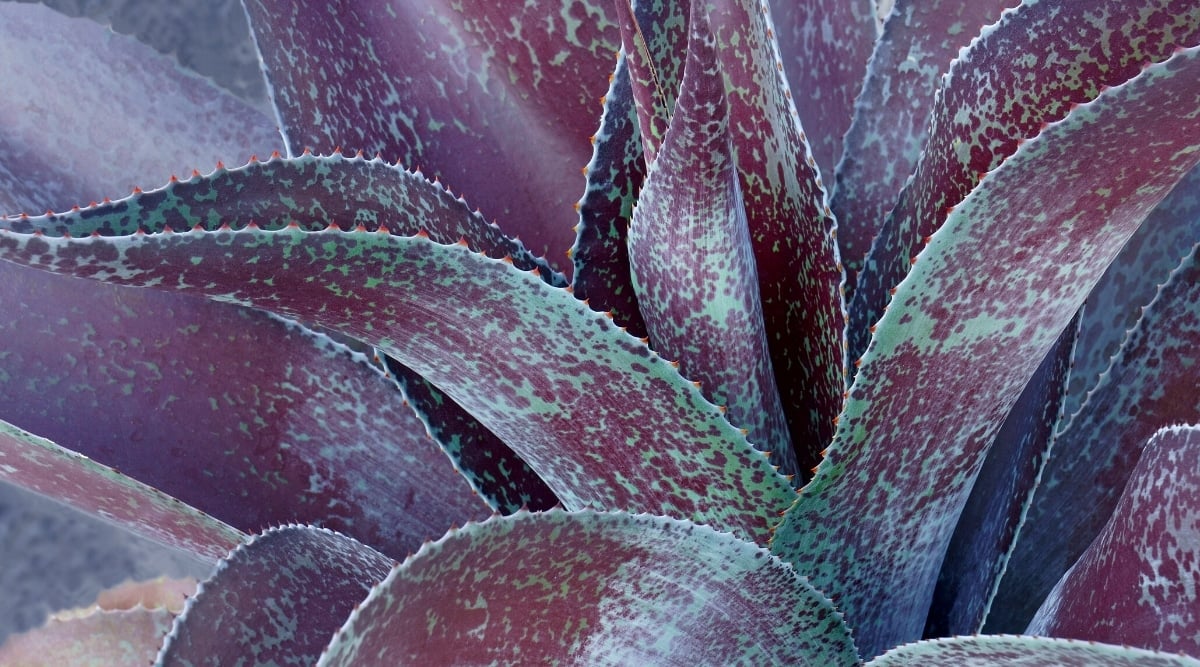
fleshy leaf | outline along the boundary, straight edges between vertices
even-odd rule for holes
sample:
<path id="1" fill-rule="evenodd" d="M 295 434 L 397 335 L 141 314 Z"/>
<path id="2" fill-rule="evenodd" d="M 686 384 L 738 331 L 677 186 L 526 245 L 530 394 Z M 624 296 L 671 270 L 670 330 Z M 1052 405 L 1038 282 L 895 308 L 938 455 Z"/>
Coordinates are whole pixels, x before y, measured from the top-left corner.
<path id="1" fill-rule="evenodd" d="M 1123 337 L 1136 323 L 1145 305 L 1151 302 L 1158 288 L 1178 265 L 1193 243 L 1200 239 L 1200 169 L 1194 169 L 1154 211 L 1118 255 L 1092 292 L 1083 308 L 1083 322 L 1072 368 L 1065 413 L 1068 417 L 1075 414 L 1119 350 Z"/>
<path id="2" fill-rule="evenodd" d="M 702 5 L 693 5 L 686 69 L 670 127 L 649 170 L 628 234 L 630 264 L 639 301 L 655 351 L 679 363 L 683 375 L 699 382 L 707 397 L 728 409 L 731 422 L 747 429 L 750 441 L 769 453 L 785 475 L 799 473 L 774 378 L 762 318 L 756 271 L 737 173 L 733 165 L 723 83 Z"/>
<path id="3" fill-rule="evenodd" d="M 570 251 L 574 264 L 573 288 L 577 297 L 588 300 L 594 310 L 612 312 L 616 323 L 627 328 L 632 336 L 646 337 L 646 327 L 638 307 L 630 273 L 626 238 L 634 201 L 645 177 L 645 165 L 630 79 L 628 60 L 622 50 L 607 94 L 600 128 L 594 138 L 594 153 L 587 169 L 587 189 L 579 204 L 579 219 L 576 242 Z"/>
<path id="4" fill-rule="evenodd" d="M 791 0 L 770 3 L 779 52 L 802 124 L 807 134 L 813 156 L 822 174 L 831 175 L 841 156 L 844 136 L 850 125 L 855 98 L 859 95 L 864 70 L 876 39 L 875 0 Z"/>
<path id="5" fill-rule="evenodd" d="M 763 549 L 707 527 L 661 516 L 552 512 L 537 514 L 524 513 L 468 526 L 430 544 L 392 571 L 341 629 L 321 661 L 320 665 L 546 663 L 602 665 L 665 664 L 792 664 L 851 665 L 858 661 L 849 630 L 828 600 L 791 569 Z"/>
<path id="6" fill-rule="evenodd" d="M 538 512 L 559 505 L 558 499 L 541 478 L 503 442 L 441 391 L 419 375 L 383 354 L 387 369 L 401 388 L 407 401 L 423 422 L 433 438 L 490 506 L 501 513 L 510 514 L 523 508 Z M 464 513 L 461 518 L 465 520 L 469 517 Z"/>
<path id="7" fill-rule="evenodd" d="M 1200 49 L 1186 49 L 1077 109 L 1024 145 L 958 206 L 921 255 L 877 327 L 826 457 L 775 535 L 774 550 L 814 581 L 847 615 L 865 655 L 877 655 L 889 647 L 919 637 L 943 554 L 987 449 L 1021 391 L 1108 264 L 1146 216 L 1200 158 Z"/>
<path id="8" fill-rule="evenodd" d="M 925 142 L 929 116 L 939 81 L 960 49 L 979 33 L 979 29 L 997 19 L 1002 9 L 1019 4 L 1019 0 L 898 0 L 876 43 L 845 139 L 845 150 L 837 166 L 835 182 L 830 193 L 830 207 L 838 221 L 837 238 L 841 257 L 846 267 L 848 285 L 853 283 L 872 241 L 916 163 Z"/>
<path id="9" fill-rule="evenodd" d="M 1073 105 L 1092 99 L 1106 87 L 1126 81 L 1148 63 L 1164 61 L 1176 48 L 1200 43 L 1200 6 L 1190 0 L 1161 0 L 1133 3 L 1122 0 L 1073 0 L 1069 2 L 1034 0 L 1004 14 L 1000 22 L 988 28 L 950 68 L 931 116 L 929 139 L 916 170 L 872 245 L 849 304 L 849 360 L 858 359 L 869 341 L 869 327 L 880 318 L 890 299 L 890 292 L 905 276 L 924 239 L 931 235 L 985 174 L 994 169 L 1046 123 L 1063 118 Z"/>
<path id="10" fill-rule="evenodd" d="M 312 664 L 337 630 L 374 585 L 385 578 L 393 563 L 381 554 L 349 538 L 327 530 L 302 526 L 285 526 L 264 532 L 235 549 L 221 562 L 212 577 L 203 582 L 172 629 L 159 654 L 157 665 L 225 665 L 249 659 L 254 664 Z"/>
<path id="11" fill-rule="evenodd" d="M 991 445 L 959 519 L 940 571 L 925 629 L 926 638 L 980 633 L 991 601 L 1001 578 L 1021 520 L 1026 511 L 1051 444 L 1054 427 L 1058 422 L 1078 327 L 1078 316 L 1065 329 L 1020 395 Z"/>
<path id="12" fill-rule="evenodd" d="M 1200 655 L 1200 531 L 1200 426 L 1163 428 L 1150 439 L 1105 527 L 1084 553 L 1057 584 L 1031 622 L 1028 633 L 1125 644 L 1151 649 Z"/>
<path id="13" fill-rule="evenodd" d="M 589 137 L 596 131 L 602 107 L 596 98 L 611 70 L 620 39 L 607 3 L 585 0 L 426 2 L 361 2 L 332 11 L 324 1 L 254 0 L 245 4 L 292 155 L 307 147 L 325 153 L 337 146 L 383 156 L 440 178 L 456 192 L 469 193 L 473 203 L 561 270 L 567 268 L 565 253 L 572 243 L 573 205 L 585 186 L 579 170 L 590 161 Z"/>
<path id="14" fill-rule="evenodd" d="M 91 20 L 68 18 L 39 5 L 4 3 L 0 7 L 0 77 L 6 89 L 0 101 L 0 213 L 41 212 L 48 206 L 67 207 L 81 202 L 78 197 L 125 194 L 140 182 L 128 180 L 150 173 L 162 179 L 173 171 L 181 176 L 231 157 L 242 159 L 255 152 L 265 155 L 283 145 L 274 121 L 198 76 L 186 73 L 170 59 L 131 38 L 112 33 Z"/>
<path id="15" fill-rule="evenodd" d="M 178 548 L 201 560 L 215 561 L 244 538 L 242 533 L 160 492 L 76 453 L 0 421 L 0 480 L 48 496 L 86 513 L 101 517 L 130 531 L 160 543 Z"/>
<path id="16" fill-rule="evenodd" d="M 140 233 L 117 237 L 64 238 L 45 234 L 0 233 L 2 257 L 84 277 L 184 291 L 274 310 L 290 318 L 327 327 L 376 346 L 438 386 L 528 462 L 570 510 L 587 507 L 647 511 L 703 521 L 762 543 L 794 495 L 787 484 L 699 392 L 665 361 L 568 293 L 505 261 L 486 258 L 458 244 L 439 245 L 423 234 L 404 238 L 376 228 L 306 232 L 277 219 L 259 219 L 270 231 L 255 227 L 239 230 Z M 169 200 L 170 188 L 78 213 L 9 222 L 30 227 L 67 227 L 75 237 L 82 230 L 113 228 L 115 223 L 152 225 L 165 219 L 149 203 Z M 398 201 L 399 210 L 386 220 L 422 214 Z M 182 216 L 173 206 L 163 204 L 162 212 Z"/>
<path id="17" fill-rule="evenodd" d="M 1126 647 L 1051 638 L 1022 636 L 974 636 L 923 641 L 898 647 L 867 663 L 867 667 L 906 667 L 919 664 L 925 667 L 960 667 L 967 664 L 976 667 L 1200 667 L 1200 661 L 1184 656 Z"/>
<path id="18" fill-rule="evenodd" d="M 1000 588 L 995 626 L 1004 629 L 1027 623 L 1042 600 L 1108 522 L 1147 441 L 1157 430 L 1170 424 L 1200 422 L 1200 378 L 1196 350 L 1200 348 L 1200 265 L 1196 245 L 1192 252 L 1163 285 L 1081 409 L 1055 439 Z"/>
<path id="19" fill-rule="evenodd" d="M 35 398 L 0 404 L 0 418 L 116 468 L 248 533 L 285 522 L 315 522 L 352 535 L 398 558 L 453 524 L 490 513 L 427 436 L 425 428 L 382 375 L 337 343 L 253 311 L 188 296 L 84 282 L 4 263 L 0 268 L 0 305 L 13 316 L 0 322 L 0 334 L 6 342 L 0 364 L 0 394 Z"/>

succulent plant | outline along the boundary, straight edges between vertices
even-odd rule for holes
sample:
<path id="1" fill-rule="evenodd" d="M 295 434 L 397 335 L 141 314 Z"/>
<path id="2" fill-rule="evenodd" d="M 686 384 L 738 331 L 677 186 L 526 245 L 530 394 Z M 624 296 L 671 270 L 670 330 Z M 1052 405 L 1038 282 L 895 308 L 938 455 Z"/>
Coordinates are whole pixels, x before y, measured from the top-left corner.
<path id="1" fill-rule="evenodd" d="M 0 477 L 188 554 L 212 569 L 182 610 L 154 596 L 57 617 L 41 640 L 17 637 L 4 649 L 144 664 L 486 664 L 1197 664 L 1200 657 L 1200 171 L 1200 5 L 1189 0 L 824 0 L 341 2 L 245 0 L 275 119 L 132 40 L 36 6 L 0 4 L 5 94 L 0 102 L 0 294 L 9 313 L 0 321 Z"/>

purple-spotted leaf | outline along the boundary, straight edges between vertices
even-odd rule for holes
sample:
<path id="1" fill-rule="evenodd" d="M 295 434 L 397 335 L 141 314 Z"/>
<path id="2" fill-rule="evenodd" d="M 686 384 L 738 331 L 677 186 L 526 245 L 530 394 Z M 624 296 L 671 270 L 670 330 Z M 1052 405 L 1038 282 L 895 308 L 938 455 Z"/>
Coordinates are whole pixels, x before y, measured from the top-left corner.
<path id="1" fill-rule="evenodd" d="M 81 238 L 56 237 L 52 230 L 109 230 L 118 221 L 155 227 L 172 208 L 156 209 L 141 202 L 169 200 L 170 188 L 88 211 L 12 222 L 22 226 L 51 228 L 51 234 L 0 233 L 3 258 L 84 277 L 189 292 L 276 311 L 292 319 L 314 323 L 373 344 L 435 384 L 527 461 L 570 510 L 591 507 L 655 512 L 705 522 L 761 543 L 795 495 L 786 482 L 702 394 L 669 364 L 562 289 L 546 284 L 535 271 L 519 271 L 508 261 L 488 258 L 458 244 L 436 244 L 424 234 L 402 238 L 371 226 L 347 233 L 335 227 L 317 233 L 284 226 L 285 220 L 259 219 L 263 227 L 283 228 L 149 233 Z M 379 223 L 422 214 L 398 201 L 399 210 Z"/>
<path id="2" fill-rule="evenodd" d="M 97 516 L 151 540 L 183 550 L 201 561 L 214 562 L 245 538 L 242 533 L 156 490 L 86 457 L 0 421 L 0 480 L 44 495 L 86 513 Z"/>
<path id="3" fill-rule="evenodd" d="M 327 530 L 303 526 L 286 526 L 266 531 L 243 544 L 226 556 L 209 579 L 204 581 L 177 620 L 159 654 L 157 665 L 179 666 L 240 664 L 247 659 L 253 664 L 312 664 L 351 612 L 387 574 L 393 563 L 381 554 L 349 538 Z"/>
<path id="4" fill-rule="evenodd" d="M 1200 264 L 1197 257 L 1200 245 L 1196 245 L 1161 288 L 1082 407 L 1057 436 L 1018 537 L 998 595 L 995 625 L 1002 630 L 1026 623 L 1053 586 L 1101 531 L 1116 507 L 1146 441 L 1160 428 L 1176 423 L 1200 423 Z"/>
<path id="5" fill-rule="evenodd" d="M 587 188 L 579 204 L 579 219 L 576 241 L 570 252 L 575 265 L 572 286 L 577 297 L 588 300 L 594 310 L 612 312 L 616 324 L 626 327 L 632 336 L 646 337 L 646 327 L 638 307 L 630 273 L 626 237 L 633 206 L 645 176 L 645 165 L 630 79 L 628 60 L 622 50 L 607 94 L 601 126 L 594 138 L 594 153 L 587 171 Z"/>
<path id="6" fill-rule="evenodd" d="M 1036 0 L 1004 14 L 1000 22 L 988 28 L 950 68 L 931 115 L 929 139 L 914 173 L 872 245 L 849 304 L 849 359 L 858 359 L 869 342 L 869 327 L 879 319 L 890 299 L 890 292 L 906 274 L 924 239 L 933 233 L 985 174 L 993 170 L 1045 124 L 1063 118 L 1074 105 L 1094 98 L 1106 87 L 1126 81 L 1148 63 L 1164 61 L 1175 49 L 1200 43 L 1200 4 L 1187 0 L 1154 0 L 1134 3 L 1123 0 Z"/>
<path id="7" fill-rule="evenodd" d="M 1064 330 L 1016 401 L 989 449 L 958 522 L 939 573 L 925 629 L 926 638 L 980 633 L 991 600 L 998 585 L 1021 520 L 1027 508 L 1050 447 L 1053 430 L 1060 416 L 1063 396 L 1078 329 L 1078 315 Z"/>
<path id="8" fill-rule="evenodd" d="M 837 436 L 813 478 L 774 536 L 774 550 L 805 574 L 846 613 L 866 656 L 919 636 L 945 549 L 989 446 L 1016 399 L 1105 268 L 1151 210 L 1200 159 L 1200 49 L 1192 47 L 1148 68 L 1126 84 L 1106 91 L 1026 143 L 958 206 L 922 253 L 879 324 L 839 422 Z"/>
<path id="9" fill-rule="evenodd" d="M 850 126 L 854 102 L 861 89 L 864 70 L 876 39 L 877 25 L 874 0 L 802 0 L 770 3 L 781 61 L 815 160 L 822 174 L 831 175 L 842 154 L 844 136 Z"/>
<path id="10" fill-rule="evenodd" d="M 428 381 L 384 354 L 383 363 L 402 390 L 406 400 L 423 422 L 433 438 L 492 509 L 508 515 L 522 508 L 537 511 L 549 509 L 559 504 L 559 500 L 540 477 L 518 456 L 494 434 Z"/>
<path id="11" fill-rule="evenodd" d="M 830 207 L 838 221 L 837 236 L 841 257 L 846 266 L 848 285 L 852 283 L 875 236 L 920 155 L 925 141 L 929 115 L 940 78 L 948 70 L 951 60 L 974 38 L 982 27 L 996 20 L 1004 8 L 1017 5 L 1020 0 L 898 0 L 874 47 L 862 90 L 854 104 L 854 114 L 845 137 L 845 148 L 830 195 Z M 814 141 L 812 128 L 808 128 L 810 141 Z"/>
<path id="12" fill-rule="evenodd" d="M 655 351 L 678 362 L 683 375 L 699 382 L 706 396 L 719 405 L 727 406 L 731 422 L 747 429 L 749 440 L 772 455 L 772 460 L 786 476 L 800 473 L 774 379 L 762 317 L 757 277 L 737 172 L 733 163 L 723 83 L 702 3 L 695 3 L 689 22 L 688 60 L 672 120 L 639 197 L 628 236 L 630 265 L 639 302 Z"/>
<path id="13" fill-rule="evenodd" d="M 1177 266 L 1193 244 L 1200 240 L 1200 168 L 1191 172 L 1154 211 L 1117 256 L 1088 298 L 1084 307 L 1080 337 L 1073 362 L 1065 412 L 1068 417 L 1076 413 L 1119 349 L 1124 336 L 1136 323 L 1144 306 L 1152 301 L 1159 286 Z"/>
<path id="14" fill-rule="evenodd" d="M 552 511 L 539 514 L 523 513 L 464 527 L 429 545 L 392 571 L 341 629 L 319 664 L 328 667 L 340 665 L 563 663 L 597 665 L 678 664 L 777 664 L 852 665 L 858 658 L 848 628 L 830 602 L 792 569 L 761 548 L 712 529 L 676 519 L 639 515 Z"/>
<path id="15" fill-rule="evenodd" d="M 285 522 L 314 522 L 349 534 L 399 558 L 452 525 L 490 513 L 427 436 L 424 427 L 385 378 L 342 346 L 258 312 L 188 296 L 85 282 L 5 263 L 0 268 L 0 304 L 11 316 L 0 322 L 0 335 L 6 341 L 0 363 L 0 394 L 28 399 L 0 403 L 0 418 L 109 465 L 248 533 Z"/>
<path id="16" fill-rule="evenodd" d="M 1062 578 L 1034 616 L 1027 633 L 1123 644 L 1200 656 L 1200 524 L 1200 426 L 1177 426 L 1161 429 L 1149 441 L 1106 525 L 1081 557 Z"/>
<path id="17" fill-rule="evenodd" d="M 688 26 L 691 2 L 632 2 L 616 0 L 614 6 L 618 18 L 623 49 L 629 71 L 632 97 L 637 114 L 642 146 L 646 164 L 652 163 L 664 138 L 673 113 L 685 65 L 689 31 Z"/>
<path id="18" fill-rule="evenodd" d="M 252 0 L 245 4 L 291 154 L 307 147 L 326 153 L 337 146 L 383 156 L 439 178 L 456 192 L 464 193 L 511 235 L 519 235 L 539 257 L 545 255 L 556 268 L 567 269 L 566 252 L 572 243 L 573 206 L 585 186 L 579 170 L 590 161 L 589 138 L 597 129 L 602 108 L 597 94 L 611 73 L 619 39 L 608 3 L 589 0 L 469 0 L 465 3 L 368 1 L 335 8 L 319 1 Z"/>
<path id="19" fill-rule="evenodd" d="M 1041 637 L 995 635 L 987 636 L 959 637 L 924 641 L 898 647 L 867 663 L 865 667 L 908 667 L 915 664 L 925 667 L 961 667 L 966 664 L 975 667 L 1200 667 L 1200 661 L 1184 656 L 1127 647 Z"/>
<path id="20" fill-rule="evenodd" d="M 0 7 L 0 80 L 4 81 L 4 95 L 0 97 L 0 213 L 42 212 L 48 207 L 64 208 L 88 202 L 79 198 L 125 195 L 150 173 L 161 180 L 173 171 L 183 177 L 194 169 L 208 169 L 219 160 L 244 159 L 253 152 L 265 155 L 283 146 L 274 121 L 200 77 L 184 72 L 175 62 L 131 38 L 114 34 L 89 19 L 70 19 L 41 5 L 3 3 Z"/>

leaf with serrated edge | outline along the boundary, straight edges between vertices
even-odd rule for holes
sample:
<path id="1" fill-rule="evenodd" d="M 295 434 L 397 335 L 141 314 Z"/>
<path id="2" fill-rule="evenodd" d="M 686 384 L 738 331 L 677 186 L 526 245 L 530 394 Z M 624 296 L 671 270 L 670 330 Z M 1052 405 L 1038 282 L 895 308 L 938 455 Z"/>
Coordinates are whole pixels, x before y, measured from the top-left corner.
<path id="1" fill-rule="evenodd" d="M 429 545 L 392 571 L 340 630 L 319 665 L 339 665 L 487 663 L 622 665 L 649 664 L 792 664 L 851 665 L 858 661 L 849 630 L 833 606 L 792 569 L 761 548 L 703 526 L 665 517 L 606 513 L 552 511 L 538 514 L 523 513 L 464 527 Z"/>
<path id="2" fill-rule="evenodd" d="M 376 583 L 384 580 L 393 564 L 387 557 L 354 540 L 331 531 L 307 526 L 292 525 L 271 529 L 243 543 L 223 559 L 212 576 L 203 582 L 178 619 L 163 645 L 155 664 L 179 666 L 231 664 L 249 658 L 252 664 L 312 664 L 340 626 Z"/>
<path id="3" fill-rule="evenodd" d="M 990 442 L 1035 369 L 1108 264 L 1144 218 L 1200 158 L 1200 49 L 1185 49 L 1072 112 L 1027 143 L 994 172 L 953 213 L 916 262 L 878 326 L 848 400 L 828 454 L 775 535 L 774 549 L 834 599 L 854 627 L 865 656 L 919 636 L 943 553 Z M 1114 169 L 1095 169 L 1096 164 L 1114 164 Z"/>
<path id="4" fill-rule="evenodd" d="M 117 35 L 91 20 L 68 18 L 43 6 L 5 2 L 0 5 L 0 75 L 5 92 L 0 101 L 0 213 L 40 213 L 48 207 L 64 208 L 88 203 L 79 196 L 125 195 L 145 177 L 163 178 L 173 172 L 182 177 L 197 169 L 207 169 L 220 160 L 243 160 L 254 152 L 264 155 L 282 148 L 282 140 L 273 120 L 200 77 L 182 71 L 174 61 L 127 36 Z"/>
<path id="5" fill-rule="evenodd" d="M 264 61 L 264 68 L 292 155 L 307 147 L 325 153 L 337 146 L 387 158 L 438 177 L 456 192 L 470 194 L 473 203 L 561 270 L 569 269 L 565 254 L 572 243 L 573 205 L 585 187 L 580 171 L 590 158 L 589 138 L 597 129 L 602 107 L 597 95 L 611 71 L 619 36 L 608 3 L 591 0 L 468 0 L 454 3 L 361 1 L 332 13 L 324 0 L 252 0 L 245 6 Z"/>
<path id="6" fill-rule="evenodd" d="M 97 516 L 139 535 L 163 544 L 181 549 L 202 562 L 214 562 L 243 539 L 242 533 L 160 492 L 76 453 L 0 421 L 0 480 L 44 495 L 86 513 Z"/>
<path id="7" fill-rule="evenodd" d="M 1160 428 L 1173 424 L 1200 422 L 1200 268 L 1195 245 L 1190 255 L 1179 265 L 1151 303 L 1080 410 L 1056 438 L 1019 535 L 996 602 L 1004 605 L 1004 615 L 993 622 L 1002 629 L 1024 624 L 1062 575 L 1091 543 L 1109 519 L 1138 460 L 1145 442 Z"/>
<path id="8" fill-rule="evenodd" d="M 1188 657 L 1127 647 L 1042 637 L 996 635 L 948 638 L 923 641 L 898 647 L 867 663 L 865 667 L 908 667 L 912 665 L 927 667 L 960 667 L 967 664 L 976 667 L 1200 667 L 1200 661 Z"/>
<path id="9" fill-rule="evenodd" d="M 1034 136 L 1044 124 L 1063 118 L 1073 105 L 1092 99 L 1107 86 L 1119 84 L 1137 73 L 1146 63 L 1164 61 L 1178 47 L 1200 44 L 1200 5 L 1192 0 L 1153 0 L 1135 3 L 1124 0 L 1029 0 L 984 31 L 950 68 L 932 112 L 929 139 L 915 171 L 870 249 L 849 306 L 849 360 L 857 360 L 869 343 L 869 327 L 880 318 L 890 299 L 890 291 L 902 280 L 925 239 L 935 231 L 984 174 L 998 167 L 1026 138 Z"/>
<path id="10" fill-rule="evenodd" d="M 438 386 L 530 463 L 569 509 L 596 508 L 648 511 L 706 522 L 762 543 L 794 495 L 787 483 L 701 393 L 666 362 L 565 291 L 505 261 L 486 258 L 458 244 L 439 245 L 422 234 L 409 238 L 379 231 L 304 231 L 291 226 L 272 232 L 252 227 L 235 232 L 141 233 L 117 237 L 63 238 L 48 234 L 0 232 L 0 253 L 5 258 L 84 277 L 185 291 L 276 311 L 295 320 L 315 323 L 374 344 Z M 30 226 L 106 229 L 110 218 L 127 220 L 144 198 L 156 191 L 89 211 L 15 222 Z M 397 217 L 420 215 L 398 203 Z M 263 227 L 282 227 L 283 220 L 263 220 Z M 149 226 L 157 220 L 144 213 L 139 221 Z"/>
<path id="11" fill-rule="evenodd" d="M 723 83 L 717 63 L 714 45 L 701 4 L 696 3 L 689 24 L 688 59 L 673 118 L 640 194 L 628 237 L 630 263 L 635 287 L 654 350 L 678 362 L 684 376 L 699 382 L 707 398 L 728 408 L 731 422 L 747 428 L 749 440 L 762 450 L 772 452 L 772 460 L 786 476 L 799 473 L 774 378 L 762 318 L 757 276 L 737 174 L 733 165 Z"/>
<path id="12" fill-rule="evenodd" d="M 279 523 L 308 522 L 343 531 L 398 558 L 455 523 L 486 517 L 490 512 L 455 471 L 393 386 L 365 360 L 323 336 L 309 333 L 259 312 L 184 295 L 80 281 L 6 263 L 0 266 L 0 308 L 12 315 L 0 323 L 0 335 L 6 342 L 0 364 L 0 394 L 30 398 L 0 403 L 0 418 L 109 465 L 248 533 Z"/>
<path id="13" fill-rule="evenodd" d="M 1105 527 L 1049 595 L 1027 629 L 1028 633 L 1124 644 L 1151 649 L 1200 655 L 1200 498 L 1200 426 L 1172 426 L 1158 431 L 1148 443 Z"/>
<path id="14" fill-rule="evenodd" d="M 874 237 L 919 157 L 925 139 L 929 115 L 940 80 L 955 56 L 986 25 L 996 20 L 1003 8 L 1019 4 L 1019 0 L 898 0 L 874 46 L 861 93 L 854 102 L 853 117 L 845 136 L 845 148 L 830 193 L 830 207 L 838 222 L 837 239 L 850 288 Z"/>

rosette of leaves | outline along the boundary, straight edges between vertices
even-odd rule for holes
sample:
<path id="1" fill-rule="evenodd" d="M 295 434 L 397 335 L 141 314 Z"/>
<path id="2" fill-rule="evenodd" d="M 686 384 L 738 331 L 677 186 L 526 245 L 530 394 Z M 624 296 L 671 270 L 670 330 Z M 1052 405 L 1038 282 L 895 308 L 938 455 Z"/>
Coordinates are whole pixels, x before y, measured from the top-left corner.
<path id="1" fill-rule="evenodd" d="M 275 114 L 273 119 L 132 41 L 36 7 L 3 5 L 4 119 L 0 148 L 4 320 L 0 476 L 193 556 L 212 570 L 175 620 L 128 631 L 161 664 L 577 663 L 582 664 L 1195 664 L 1200 652 L 1200 364 L 1200 210 L 1200 5 L 1178 0 L 665 2 L 290 2 L 245 0 Z"/>

